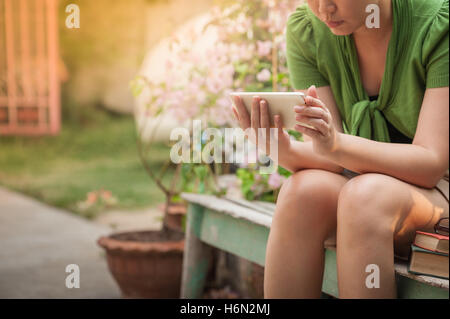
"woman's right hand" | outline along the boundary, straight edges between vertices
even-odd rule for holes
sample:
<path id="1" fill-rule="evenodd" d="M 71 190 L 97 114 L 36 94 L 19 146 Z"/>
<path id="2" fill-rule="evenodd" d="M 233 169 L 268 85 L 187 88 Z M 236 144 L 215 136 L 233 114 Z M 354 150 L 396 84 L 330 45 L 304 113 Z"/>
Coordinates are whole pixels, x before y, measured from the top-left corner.
<path id="1" fill-rule="evenodd" d="M 280 115 L 274 115 L 274 120 L 276 131 L 276 136 L 270 134 L 270 139 L 266 137 L 266 144 L 265 151 L 258 141 L 258 128 L 266 129 L 266 136 L 269 136 L 270 132 L 269 107 L 267 101 L 257 96 L 253 97 L 250 117 L 247 111 L 242 100 L 239 96 L 234 96 L 234 100 L 237 110 L 233 107 L 233 112 L 238 121 L 241 128 L 244 131 L 249 128 L 254 129 L 255 134 L 246 134 L 247 137 L 257 146 L 258 150 L 261 150 L 270 157 L 270 140 L 276 138 L 278 139 L 278 155 L 285 154 L 290 151 L 291 143 L 289 134 L 283 130 L 282 120 Z"/>

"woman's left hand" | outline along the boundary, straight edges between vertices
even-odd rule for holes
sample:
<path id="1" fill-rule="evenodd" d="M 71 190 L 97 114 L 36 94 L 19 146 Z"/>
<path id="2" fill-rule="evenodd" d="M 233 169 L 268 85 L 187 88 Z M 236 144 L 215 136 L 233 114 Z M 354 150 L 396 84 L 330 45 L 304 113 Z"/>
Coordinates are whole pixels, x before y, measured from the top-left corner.
<path id="1" fill-rule="evenodd" d="M 296 113 L 296 120 L 314 127 L 315 129 L 307 128 L 298 124 L 295 126 L 295 130 L 312 138 L 313 150 L 320 155 L 326 156 L 336 151 L 338 144 L 339 133 L 334 127 L 331 113 L 323 102 L 319 99 L 315 86 L 311 86 L 307 91 L 305 99 L 306 106 L 295 106 L 294 110 Z"/>

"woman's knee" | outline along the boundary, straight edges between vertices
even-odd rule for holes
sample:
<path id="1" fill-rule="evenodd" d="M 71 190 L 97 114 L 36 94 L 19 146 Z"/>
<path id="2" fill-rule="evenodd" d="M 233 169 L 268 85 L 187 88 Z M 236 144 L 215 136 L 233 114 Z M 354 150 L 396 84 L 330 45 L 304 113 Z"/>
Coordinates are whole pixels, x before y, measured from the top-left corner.
<path id="1" fill-rule="evenodd" d="M 283 184 L 277 202 L 277 209 L 274 217 L 292 220 L 302 221 L 306 223 L 321 223 L 330 218 L 336 219 L 337 197 L 339 193 L 339 187 L 331 174 L 335 174 L 334 173 L 316 169 L 306 169 L 295 173 L 288 178 Z"/>
<path id="2" fill-rule="evenodd" d="M 402 209 L 402 201 L 396 199 L 396 194 L 398 194 L 398 188 L 395 181 L 392 177 L 381 174 L 369 173 L 360 175 L 348 181 L 339 194 L 338 202 L 337 215 L 338 227 L 347 232 L 351 232 L 358 236 L 364 235 L 385 236 L 392 236 L 395 227 L 394 223 L 395 219 L 399 217 Z"/>

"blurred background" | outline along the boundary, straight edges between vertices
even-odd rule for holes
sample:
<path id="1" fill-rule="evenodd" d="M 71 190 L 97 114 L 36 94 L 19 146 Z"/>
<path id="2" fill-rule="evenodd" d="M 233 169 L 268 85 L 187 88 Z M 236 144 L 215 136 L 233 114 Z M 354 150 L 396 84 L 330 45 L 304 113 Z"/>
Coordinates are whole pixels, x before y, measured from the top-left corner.
<path id="1" fill-rule="evenodd" d="M 285 29 L 287 18 L 302 1 L 282 0 L 131 0 L 0 0 L 0 242 L 0 298 L 69 297 L 115 298 L 122 295 L 108 272 L 104 252 L 95 244 L 98 237 L 115 231 L 160 230 L 172 203 L 181 204 L 179 192 L 216 193 L 221 188 L 208 182 L 219 174 L 236 174 L 236 191 L 244 198 L 274 201 L 287 172 L 282 170 L 270 176 L 258 176 L 256 167 L 245 165 L 240 167 L 172 164 L 169 159 L 171 128 L 183 126 L 189 128 L 192 119 L 202 119 L 202 125 L 220 128 L 236 126 L 227 94 L 233 90 L 256 91 L 291 91 L 285 53 Z M 68 274 L 65 267 L 73 263 L 79 265 L 83 277 L 80 289 L 68 289 L 64 282 Z M 261 296 L 261 270 L 251 273 L 253 283 Z M 228 286 L 227 295 L 238 296 Z"/>

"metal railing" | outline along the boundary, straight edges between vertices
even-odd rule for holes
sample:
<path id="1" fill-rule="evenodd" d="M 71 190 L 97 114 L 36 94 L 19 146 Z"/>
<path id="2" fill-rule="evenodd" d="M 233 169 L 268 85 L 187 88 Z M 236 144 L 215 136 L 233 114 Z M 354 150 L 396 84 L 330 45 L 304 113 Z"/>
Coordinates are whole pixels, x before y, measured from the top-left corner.
<path id="1" fill-rule="evenodd" d="M 0 135 L 32 135 L 57 134 L 60 129 L 60 86 L 58 76 L 58 34 L 57 11 L 57 0 L 0 0 Z"/>

